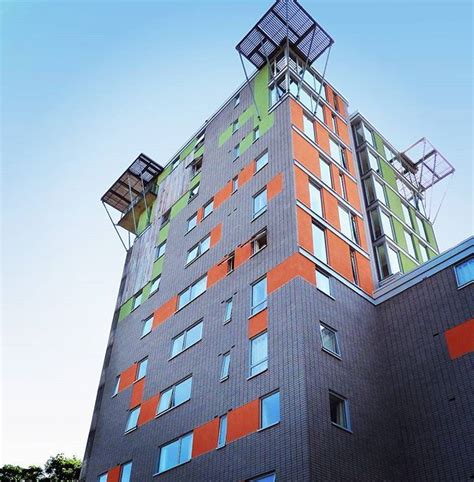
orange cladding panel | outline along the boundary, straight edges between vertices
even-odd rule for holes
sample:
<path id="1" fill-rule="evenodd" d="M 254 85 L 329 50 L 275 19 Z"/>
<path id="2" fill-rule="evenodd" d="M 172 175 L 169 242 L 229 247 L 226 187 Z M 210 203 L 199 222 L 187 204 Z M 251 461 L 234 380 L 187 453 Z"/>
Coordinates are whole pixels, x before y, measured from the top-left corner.
<path id="1" fill-rule="evenodd" d="M 267 196 L 268 200 L 270 200 L 276 196 L 282 191 L 283 185 L 283 173 L 280 173 L 271 179 L 267 185 Z"/>
<path id="2" fill-rule="evenodd" d="M 136 363 L 131 366 L 122 372 L 120 375 L 119 389 L 118 390 L 119 392 L 127 388 L 132 385 L 136 377 L 137 365 Z"/>
<path id="3" fill-rule="evenodd" d="M 217 225 L 211 230 L 210 239 L 210 247 L 214 247 L 221 239 L 222 235 L 222 223 L 221 223 Z"/>
<path id="4" fill-rule="evenodd" d="M 363 221 L 360 217 L 356 217 L 357 227 L 358 232 L 360 241 L 360 245 L 366 252 L 368 251 L 367 240 L 365 229 L 365 227 Z"/>
<path id="5" fill-rule="evenodd" d="M 328 249 L 329 265 L 345 278 L 353 282 L 349 245 L 343 240 L 332 232 L 328 230 L 326 232 Z"/>
<path id="6" fill-rule="evenodd" d="M 448 348 L 449 356 L 453 360 L 469 353 L 474 352 L 474 318 L 466 321 L 448 330 L 444 333 Z"/>
<path id="7" fill-rule="evenodd" d="M 248 242 L 243 245 L 238 247 L 235 249 L 234 268 L 235 269 L 243 264 L 251 257 L 252 251 L 252 247 L 251 242 Z"/>
<path id="8" fill-rule="evenodd" d="M 349 128 L 347 124 L 343 122 L 340 118 L 336 116 L 336 120 L 338 132 L 338 135 L 347 146 L 350 146 Z"/>
<path id="9" fill-rule="evenodd" d="M 338 207 L 338 202 L 336 198 L 330 192 L 325 189 L 321 189 L 322 194 L 323 206 L 324 218 L 334 227 L 339 230 L 340 228 L 339 216 Z"/>
<path id="10" fill-rule="evenodd" d="M 202 221 L 203 217 L 203 209 L 202 207 L 198 209 L 197 214 L 197 222 L 200 223 Z"/>
<path id="11" fill-rule="evenodd" d="M 227 417 L 227 429 L 226 442 L 231 442 L 255 432 L 259 429 L 260 421 L 260 402 L 258 398 L 242 406 L 228 412 Z"/>
<path id="12" fill-rule="evenodd" d="M 298 235 L 298 244 L 307 251 L 311 253 L 313 252 L 312 222 L 312 218 L 309 214 L 299 207 L 297 207 L 297 213 Z"/>
<path id="13" fill-rule="evenodd" d="M 351 176 L 356 176 L 353 159 L 352 152 L 347 149 L 345 150 L 346 154 L 347 166 L 347 170 L 353 175 Z"/>
<path id="14" fill-rule="evenodd" d="M 315 267 L 313 263 L 301 254 L 295 253 L 284 261 L 269 271 L 267 275 L 267 289 L 269 294 L 275 291 L 293 279 L 299 276 L 314 285 L 316 284 L 315 275 Z"/>
<path id="15" fill-rule="evenodd" d="M 309 182 L 309 177 L 299 168 L 295 165 L 294 170 L 295 176 L 295 180 L 296 198 L 304 204 L 310 208 Z"/>
<path id="16" fill-rule="evenodd" d="M 193 434 L 192 457 L 193 458 L 197 457 L 213 450 L 217 448 L 218 441 L 219 427 L 219 418 L 216 418 L 194 429 Z"/>
<path id="17" fill-rule="evenodd" d="M 229 199 L 232 193 L 232 183 L 230 180 L 224 187 L 215 194 L 214 199 L 213 205 L 213 209 L 217 209 L 220 205 L 228 199 Z"/>
<path id="18" fill-rule="evenodd" d="M 119 465 L 118 465 L 108 471 L 107 476 L 107 482 L 119 482 L 121 470 L 121 466 Z"/>
<path id="19" fill-rule="evenodd" d="M 345 176 L 345 180 L 347 196 L 347 200 L 351 206 L 352 206 L 357 210 L 360 212 L 361 208 L 360 203 L 360 199 L 357 185 L 352 179 L 347 176 Z"/>
<path id="20" fill-rule="evenodd" d="M 292 99 L 290 99 L 290 105 L 291 123 L 297 127 L 302 131 L 304 130 L 303 119 L 303 109 L 297 102 Z"/>
<path id="21" fill-rule="evenodd" d="M 220 263 L 210 268 L 207 274 L 207 288 L 209 288 L 223 279 L 227 274 L 227 264 L 225 260 Z"/>
<path id="22" fill-rule="evenodd" d="M 174 315 L 176 310 L 178 297 L 174 295 L 174 297 L 166 302 L 157 309 L 154 313 L 153 324 L 153 328 L 155 328 L 167 319 Z"/>
<path id="23" fill-rule="evenodd" d="M 250 180 L 254 174 L 255 170 L 255 161 L 252 161 L 252 162 L 243 168 L 238 175 L 238 187 L 240 188 Z"/>
<path id="24" fill-rule="evenodd" d="M 268 325 L 268 309 L 266 309 L 261 311 L 255 315 L 249 318 L 248 323 L 248 338 L 250 339 L 261 333 L 267 329 Z"/>
<path id="25" fill-rule="evenodd" d="M 325 152 L 329 155 L 330 151 L 329 144 L 329 136 L 328 132 L 321 124 L 317 123 L 316 124 L 316 135 L 317 143 L 323 150 Z"/>
<path id="26" fill-rule="evenodd" d="M 145 377 L 143 377 L 135 383 L 133 385 L 130 403 L 129 407 L 130 409 L 134 408 L 139 405 L 140 405 L 143 399 L 143 395 L 145 384 Z"/>
<path id="27" fill-rule="evenodd" d="M 338 168 L 335 164 L 331 164 L 330 166 L 331 174 L 333 181 L 333 187 L 336 192 L 342 197 L 343 197 L 343 193 L 341 188 L 341 184 L 339 179 L 339 175 L 341 171 Z"/>
<path id="28" fill-rule="evenodd" d="M 293 131 L 292 133 L 293 149 L 293 157 L 307 169 L 313 174 L 319 178 L 321 177 L 321 174 L 319 160 L 319 154 L 316 148 L 313 146 L 297 132 Z"/>
<path id="29" fill-rule="evenodd" d="M 371 269 L 370 262 L 367 258 L 363 256 L 358 252 L 356 250 L 355 254 L 358 273 L 359 281 L 360 288 L 372 296 L 373 290 L 373 282 Z"/>
<path id="30" fill-rule="evenodd" d="M 151 397 L 151 398 L 144 401 L 141 406 L 140 411 L 138 422 L 138 427 L 154 419 L 156 415 L 158 404 L 160 397 L 159 393 Z"/>

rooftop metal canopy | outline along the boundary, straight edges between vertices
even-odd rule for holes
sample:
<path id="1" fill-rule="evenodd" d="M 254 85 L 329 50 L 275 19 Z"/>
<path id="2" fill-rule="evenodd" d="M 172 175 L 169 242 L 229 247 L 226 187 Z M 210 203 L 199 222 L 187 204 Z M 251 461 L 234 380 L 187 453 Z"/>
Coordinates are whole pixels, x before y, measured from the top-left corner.
<path id="1" fill-rule="evenodd" d="M 412 174 L 415 183 L 421 192 L 425 191 L 454 172 L 454 168 L 444 156 L 425 138 L 422 138 L 400 154 L 401 158 L 409 165 L 414 167 L 414 171 Z"/>
<path id="2" fill-rule="evenodd" d="M 277 0 L 236 47 L 237 51 L 253 64 L 256 68 L 261 68 L 264 64 L 287 39 L 291 47 L 310 64 L 323 54 L 334 42 L 321 26 L 316 22 L 296 0 Z"/>
<path id="3" fill-rule="evenodd" d="M 124 213 L 128 210 L 131 204 L 137 196 L 142 195 L 145 186 L 164 170 L 163 168 L 146 155 L 142 153 L 136 159 L 125 171 L 106 193 L 101 198 L 102 202 Z"/>

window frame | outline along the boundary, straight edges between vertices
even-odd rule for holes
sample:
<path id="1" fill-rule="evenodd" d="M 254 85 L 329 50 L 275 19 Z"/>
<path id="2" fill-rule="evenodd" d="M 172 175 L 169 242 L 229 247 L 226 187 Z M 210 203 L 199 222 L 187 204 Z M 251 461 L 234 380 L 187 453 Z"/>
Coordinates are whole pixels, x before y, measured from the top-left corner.
<path id="1" fill-rule="evenodd" d="M 130 482 L 131 480 L 132 466 L 133 468 L 132 462 L 131 460 L 122 464 L 121 463 L 120 473 L 120 477 L 119 482 Z M 126 466 L 130 466 L 130 471 L 127 479 L 124 479 L 124 469 Z"/>
<path id="2" fill-rule="evenodd" d="M 193 375 L 191 374 L 177 382 L 165 389 L 160 392 L 160 398 L 156 410 L 155 417 L 159 417 L 182 405 L 191 400 L 192 395 Z M 191 381 L 189 392 L 189 397 L 177 404 L 175 400 L 176 392 L 176 388 L 189 380 Z M 160 404 L 162 399 L 164 398 L 163 395 L 171 390 L 171 394 L 169 399 L 167 408 L 160 411 Z"/>
<path id="3" fill-rule="evenodd" d="M 220 375 L 219 376 L 219 381 L 222 382 L 230 378 L 230 370 L 231 354 L 230 350 L 222 354 L 221 363 Z"/>
<path id="4" fill-rule="evenodd" d="M 265 187 L 252 196 L 252 220 L 253 220 L 264 214 L 267 211 L 268 203 L 267 188 L 265 185 Z M 265 203 L 263 207 L 262 207 L 257 211 L 255 211 L 255 203 L 257 198 L 265 193 Z"/>
<path id="5" fill-rule="evenodd" d="M 137 367 L 136 371 L 135 382 L 139 381 L 140 380 L 146 376 L 148 367 L 148 356 L 147 356 L 138 361 L 137 363 Z M 140 372 L 143 365 L 145 366 L 143 375 L 140 376 Z"/>
<path id="6" fill-rule="evenodd" d="M 320 261 L 326 264 L 328 264 L 328 248 L 327 243 L 326 230 L 323 226 L 318 223 L 314 222 L 312 222 L 312 227 L 313 249 L 313 256 Z M 324 259 L 323 259 L 317 255 L 317 251 L 316 249 L 314 231 L 316 229 L 317 229 L 322 233 L 322 237 L 324 241 Z"/>
<path id="7" fill-rule="evenodd" d="M 138 421 L 139 419 L 141 406 L 139 404 L 139 406 L 129 410 L 125 429 L 124 434 L 127 434 L 137 429 L 138 427 Z M 128 428 L 130 421 L 134 419 L 132 418 L 135 415 L 133 414 L 137 414 L 135 423 L 132 427 Z"/>
<path id="8" fill-rule="evenodd" d="M 229 323 L 231 320 L 232 322 L 233 302 L 233 297 L 226 299 L 224 303 L 225 304 L 224 319 L 224 324 Z M 230 305 L 230 311 L 228 308 Z"/>
<path id="9" fill-rule="evenodd" d="M 319 331 L 320 333 L 321 349 L 331 355 L 339 359 L 342 359 L 342 355 L 338 331 L 322 321 L 320 321 L 319 324 L 320 329 Z M 336 351 L 333 351 L 330 347 L 325 346 L 323 338 L 323 329 L 331 332 L 334 336 Z"/>
<path id="10" fill-rule="evenodd" d="M 159 452 L 156 470 L 156 473 L 153 475 L 159 475 L 167 472 L 175 468 L 185 464 L 192 460 L 193 432 L 194 431 L 190 431 L 164 444 L 159 447 Z M 162 453 L 163 449 L 177 442 L 179 442 L 178 457 L 178 464 L 174 465 L 163 470 L 160 470 L 160 465 Z M 184 439 L 190 437 L 190 450 L 189 459 L 188 459 L 180 463 L 183 441 Z"/>
<path id="11" fill-rule="evenodd" d="M 188 233 L 197 227 L 198 221 L 198 214 L 196 211 L 187 221 L 187 229 L 186 234 Z M 195 220 L 195 224 L 190 228 L 190 221 L 193 221 L 191 220 Z"/>
<path id="12" fill-rule="evenodd" d="M 256 158 L 255 163 L 255 174 L 265 167 L 268 164 L 269 160 L 268 150 L 266 150 L 263 152 Z M 264 164 L 259 167 L 259 160 L 260 162 L 263 158 L 265 160 Z"/>
<path id="13" fill-rule="evenodd" d="M 347 398 L 339 394 L 332 390 L 329 390 L 330 421 L 333 426 L 340 428 L 349 432 L 352 432 L 352 427 L 348 401 Z M 344 424 L 341 424 L 336 421 L 333 421 L 332 417 L 331 408 L 331 398 L 336 399 L 343 404 L 343 408 L 344 412 L 343 414 L 344 420 Z"/>
<path id="14" fill-rule="evenodd" d="M 227 426 L 227 414 L 225 414 L 221 416 L 220 415 L 219 420 L 218 438 L 217 447 L 215 448 L 219 449 L 222 448 L 226 446 Z"/>
<path id="15" fill-rule="evenodd" d="M 159 289 L 161 282 L 161 275 L 157 275 L 152 281 L 151 279 L 150 291 L 149 296 L 150 296 L 156 293 Z M 153 286 L 156 282 L 157 284 L 156 288 L 153 288 Z"/>
<path id="16" fill-rule="evenodd" d="M 188 305 L 197 298 L 207 291 L 207 287 L 207 273 L 202 276 L 195 281 L 185 289 L 178 294 L 177 311 L 181 310 Z M 193 289 L 205 278 L 205 287 L 203 291 L 197 295 L 193 297 Z M 182 305 L 181 304 L 181 299 L 184 294 L 188 292 L 189 290 L 189 300 Z"/>
<path id="17" fill-rule="evenodd" d="M 188 205 L 191 201 L 192 201 L 198 196 L 200 187 L 200 182 L 197 182 L 189 191 Z M 197 175 L 197 174 L 198 173 L 194 174 Z"/>
<path id="18" fill-rule="evenodd" d="M 281 399 L 279 390 L 274 391 L 259 398 L 260 406 L 260 412 L 259 431 L 278 425 L 281 421 Z M 274 422 L 264 426 L 263 424 L 264 412 L 264 401 L 271 397 L 276 396 L 274 395 L 278 395 L 278 420 Z"/>
<path id="19" fill-rule="evenodd" d="M 143 338 L 152 332 L 153 328 L 153 321 L 154 315 L 152 315 L 142 320 L 143 326 L 142 325 L 142 330 L 140 338 L 141 339 Z M 150 328 L 149 330 L 145 332 L 145 327 L 146 327 L 148 322 L 150 322 Z"/>
<path id="20" fill-rule="evenodd" d="M 203 334 L 203 317 L 197 321 L 184 330 L 182 331 L 171 339 L 171 352 L 169 360 L 173 359 L 189 349 L 194 346 L 202 340 Z M 191 331 L 201 324 L 200 332 L 200 336 L 197 340 L 190 344 L 187 343 L 187 339 L 190 331 Z M 183 339 L 181 349 L 174 354 L 174 350 L 175 342 L 183 335 Z"/>
<path id="21" fill-rule="evenodd" d="M 251 284 L 251 304 L 250 302 L 251 308 L 251 316 L 253 316 L 267 308 L 268 302 L 268 293 L 267 278 L 266 274 L 252 283 Z M 265 282 L 265 299 L 258 303 L 259 304 L 254 305 L 254 289 L 260 282 Z"/>
<path id="22" fill-rule="evenodd" d="M 210 200 L 203 205 L 202 211 L 203 215 L 202 220 L 203 220 L 209 216 L 214 211 L 214 207 L 213 202 L 214 204 L 214 198 L 211 198 Z M 210 210 L 206 215 L 206 210 L 210 205 Z"/>
<path id="23" fill-rule="evenodd" d="M 249 339 L 249 363 L 248 378 L 252 378 L 258 375 L 267 371 L 269 367 L 269 348 L 268 329 L 262 332 Z M 253 343 L 258 339 L 263 337 L 264 335 L 266 340 L 265 344 L 266 352 L 266 357 L 257 363 L 252 365 Z M 252 371 L 261 365 L 264 367 L 258 370 L 260 371 Z"/>
<path id="24" fill-rule="evenodd" d="M 316 288 L 323 293 L 328 296 L 334 299 L 332 295 L 332 285 L 331 281 L 332 277 L 327 274 L 322 270 L 318 268 L 316 268 Z M 318 275 L 324 277 L 328 282 L 329 292 L 321 288 L 318 282 Z"/>
<path id="25" fill-rule="evenodd" d="M 186 266 L 190 265 L 190 264 L 210 250 L 211 237 L 211 233 L 210 233 L 200 240 L 187 251 L 186 262 Z M 189 255 L 195 250 L 196 250 L 196 255 L 191 259 L 189 259 Z M 205 242 L 207 242 L 207 248 L 203 250 L 202 247 Z"/>
<path id="26" fill-rule="evenodd" d="M 166 251 L 167 239 L 165 239 L 165 240 L 156 246 L 156 250 L 155 261 L 159 259 L 165 255 Z"/>
<path id="27" fill-rule="evenodd" d="M 255 235 L 251 241 L 251 255 L 253 256 L 257 254 L 266 248 L 267 248 L 268 244 L 268 238 L 267 229 L 265 228 Z M 263 237 L 264 239 L 264 245 L 258 249 L 256 249 L 257 244 Z"/>
<path id="28" fill-rule="evenodd" d="M 461 289 L 474 283 L 474 278 L 462 284 L 460 284 L 460 282 L 458 274 L 458 268 L 471 262 L 474 262 L 474 257 L 472 256 L 468 256 L 468 257 L 455 264 L 454 269 L 455 277 L 458 290 L 459 289 Z"/>

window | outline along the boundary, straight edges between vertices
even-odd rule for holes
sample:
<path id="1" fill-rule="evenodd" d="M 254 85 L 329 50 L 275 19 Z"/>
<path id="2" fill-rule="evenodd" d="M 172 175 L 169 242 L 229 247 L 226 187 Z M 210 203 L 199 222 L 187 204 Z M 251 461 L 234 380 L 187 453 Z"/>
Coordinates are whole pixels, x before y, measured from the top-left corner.
<path id="1" fill-rule="evenodd" d="M 161 226 L 163 226 L 170 221 L 171 209 L 169 209 L 162 215 L 161 222 Z"/>
<path id="2" fill-rule="evenodd" d="M 367 143 L 374 147 L 374 142 L 373 135 L 372 131 L 368 129 L 364 123 L 362 123 L 362 126 L 365 139 Z"/>
<path id="3" fill-rule="evenodd" d="M 193 229 L 197 226 L 197 213 L 196 213 L 188 219 L 187 224 L 187 232 L 191 231 Z"/>
<path id="4" fill-rule="evenodd" d="M 403 214 L 406 224 L 413 228 L 414 230 L 413 222 L 410 213 L 410 208 L 403 203 L 402 204 L 402 208 Z"/>
<path id="5" fill-rule="evenodd" d="M 372 227 L 374 239 L 377 239 L 383 235 L 388 237 L 393 240 L 394 238 L 391 220 L 391 217 L 387 215 L 384 211 L 380 210 L 375 210 L 371 212 Z"/>
<path id="6" fill-rule="evenodd" d="M 379 180 L 374 179 L 374 184 L 376 197 L 378 200 L 384 204 L 386 204 L 386 200 L 384 187 L 383 184 L 378 181 Z"/>
<path id="7" fill-rule="evenodd" d="M 339 100 L 338 96 L 334 93 L 333 96 L 334 107 L 337 112 L 340 112 Z"/>
<path id="8" fill-rule="evenodd" d="M 268 368 L 268 337 L 267 332 L 265 332 L 250 340 L 250 376 L 256 375 L 264 371 Z"/>
<path id="9" fill-rule="evenodd" d="M 195 324 L 174 338 L 173 338 L 172 343 L 171 358 L 179 354 L 188 348 L 192 346 L 201 340 L 202 336 L 203 323 L 204 322 L 200 321 Z"/>
<path id="10" fill-rule="evenodd" d="M 313 121 L 305 114 L 303 114 L 303 122 L 304 132 L 308 138 L 309 137 L 314 143 L 315 141 L 315 137 Z"/>
<path id="11" fill-rule="evenodd" d="M 309 186 L 310 202 L 310 206 L 311 210 L 320 216 L 322 216 L 322 209 L 321 190 L 312 183 L 310 181 Z"/>
<path id="12" fill-rule="evenodd" d="M 205 138 L 205 131 L 203 131 L 197 136 L 196 141 L 196 143 L 194 148 L 194 152 L 198 151 L 204 144 Z"/>
<path id="13" fill-rule="evenodd" d="M 330 138 L 329 140 L 331 157 L 340 165 L 344 167 L 346 166 L 346 162 L 345 149 L 332 139 Z"/>
<path id="14" fill-rule="evenodd" d="M 330 414 L 331 422 L 336 425 L 345 429 L 350 430 L 350 423 L 348 403 L 346 399 L 332 392 L 329 393 L 330 410 Z"/>
<path id="15" fill-rule="evenodd" d="M 166 250 L 166 240 L 156 247 L 156 254 L 155 259 L 158 259 L 164 255 Z"/>
<path id="16" fill-rule="evenodd" d="M 326 244 L 325 233 L 324 229 L 313 223 L 312 227 L 313 241 L 313 249 L 315 257 L 327 264 L 327 257 Z"/>
<path id="17" fill-rule="evenodd" d="M 125 432 L 126 433 L 133 430 L 137 427 L 139 415 L 140 413 L 140 407 L 137 407 L 129 412 L 129 414 L 126 425 Z"/>
<path id="18" fill-rule="evenodd" d="M 252 286 L 251 309 L 251 316 L 261 311 L 267 307 L 267 281 L 266 276 L 256 282 Z"/>
<path id="19" fill-rule="evenodd" d="M 222 355 L 222 360 L 220 378 L 221 381 L 228 379 L 229 375 L 230 361 L 230 351 Z"/>
<path id="20" fill-rule="evenodd" d="M 330 277 L 321 271 L 320 270 L 316 270 L 316 284 L 317 288 L 326 294 L 330 296 L 331 296 L 331 292 Z"/>
<path id="21" fill-rule="evenodd" d="M 136 380 L 140 380 L 142 378 L 146 376 L 148 360 L 148 358 L 144 358 L 146 359 L 141 360 L 138 364 L 136 379 Z"/>
<path id="22" fill-rule="evenodd" d="M 427 240 L 427 235 L 425 225 L 422 219 L 418 216 L 416 216 L 417 226 L 418 224 L 418 230 L 421 236 L 424 240 Z"/>
<path id="23" fill-rule="evenodd" d="M 191 167 L 192 171 L 192 176 L 194 176 L 200 172 L 202 168 L 203 158 L 201 155 L 200 157 L 193 162 Z"/>
<path id="24" fill-rule="evenodd" d="M 378 157 L 372 153 L 372 151 L 367 148 L 359 153 L 360 160 L 361 166 L 362 164 L 362 169 L 364 173 L 371 169 L 378 173 L 379 169 Z"/>
<path id="25" fill-rule="evenodd" d="M 231 298 L 225 301 L 225 308 L 224 323 L 230 322 L 232 318 L 233 299 Z"/>
<path id="26" fill-rule="evenodd" d="M 203 254 L 210 248 L 210 234 L 209 234 L 198 243 L 194 246 L 188 251 L 187 256 L 186 263 L 188 264 L 190 263 Z"/>
<path id="27" fill-rule="evenodd" d="M 331 171 L 329 163 L 328 163 L 322 159 L 320 161 L 321 177 L 322 181 L 327 185 L 331 187 L 332 187 L 332 184 Z"/>
<path id="28" fill-rule="evenodd" d="M 359 284 L 358 271 L 357 266 L 357 262 L 355 252 L 351 247 L 350 250 L 350 256 L 351 266 L 354 283 L 357 285 Z"/>
<path id="29" fill-rule="evenodd" d="M 398 252 L 389 246 L 385 244 L 377 247 L 379 266 L 380 275 L 382 279 L 387 277 L 393 274 L 400 272 L 400 265 L 398 256 Z"/>
<path id="30" fill-rule="evenodd" d="M 226 442 L 227 424 L 227 415 L 222 415 L 219 419 L 218 443 L 217 448 L 221 448 L 221 447 L 225 446 Z"/>
<path id="31" fill-rule="evenodd" d="M 419 244 L 419 248 L 421 260 L 423 263 L 428 261 L 429 257 L 428 251 L 426 246 L 424 244 L 420 243 Z"/>
<path id="32" fill-rule="evenodd" d="M 128 462 L 128 463 L 122 465 L 121 468 L 120 478 L 120 482 L 130 482 L 131 480 L 132 462 Z"/>
<path id="33" fill-rule="evenodd" d="M 190 190 L 189 198 L 188 200 L 188 204 L 198 195 L 199 191 L 200 183 L 195 184 Z"/>
<path id="34" fill-rule="evenodd" d="M 253 131 L 253 142 L 254 142 L 260 138 L 260 132 L 259 127 L 256 127 Z"/>
<path id="35" fill-rule="evenodd" d="M 250 479 L 249 478 L 248 482 L 276 482 L 276 474 L 274 473 L 270 473 Z"/>
<path id="36" fill-rule="evenodd" d="M 150 291 L 150 295 L 156 293 L 154 292 L 158 291 L 161 279 L 161 276 L 157 276 L 151 283 Z"/>
<path id="37" fill-rule="evenodd" d="M 205 276 L 195 282 L 185 290 L 179 295 L 178 306 L 178 310 L 185 306 L 203 293 L 205 292 L 207 284 L 207 276 Z"/>
<path id="38" fill-rule="evenodd" d="M 141 291 L 134 296 L 132 310 L 133 310 L 140 306 L 141 305 L 142 297 L 142 291 Z"/>
<path id="39" fill-rule="evenodd" d="M 206 203 L 203 208 L 203 219 L 207 217 L 208 215 L 212 213 L 213 209 L 213 199 L 212 199 Z"/>
<path id="40" fill-rule="evenodd" d="M 474 282 L 474 257 L 473 257 L 455 266 L 455 273 L 458 287 L 462 287 Z"/>
<path id="41" fill-rule="evenodd" d="M 252 255 L 256 254 L 267 246 L 267 233 L 266 228 L 264 231 L 256 235 L 251 244 L 252 251 Z"/>
<path id="42" fill-rule="evenodd" d="M 235 161 L 240 155 L 240 144 L 238 144 L 233 148 L 232 153 L 232 159 Z"/>
<path id="43" fill-rule="evenodd" d="M 267 207 L 267 192 L 266 187 L 265 189 L 258 193 L 253 197 L 253 217 L 254 219 L 265 212 Z"/>
<path id="44" fill-rule="evenodd" d="M 232 133 L 235 133 L 239 128 L 239 123 L 238 119 L 233 122 L 232 122 L 231 126 L 232 130 Z"/>
<path id="45" fill-rule="evenodd" d="M 339 217 L 340 221 L 341 231 L 344 235 L 356 243 L 358 242 L 357 230 L 357 226 L 355 216 L 351 213 L 350 213 L 345 209 L 339 206 Z"/>
<path id="46" fill-rule="evenodd" d="M 338 339 L 337 332 L 333 329 L 328 326 L 321 323 L 320 326 L 320 331 L 322 346 L 324 350 L 328 351 L 332 354 L 339 356 L 341 355 Z"/>
<path id="47" fill-rule="evenodd" d="M 236 253 L 232 252 L 228 255 L 226 262 L 227 268 L 227 274 L 229 274 L 233 272 L 234 271 L 235 261 L 235 254 Z"/>
<path id="48" fill-rule="evenodd" d="M 153 321 L 153 315 L 148 318 L 142 321 L 143 324 L 141 338 L 142 338 L 148 334 L 152 331 Z"/>
<path id="49" fill-rule="evenodd" d="M 188 377 L 188 378 L 178 383 L 167 389 L 160 394 L 160 398 L 158 407 L 157 412 L 157 416 L 188 401 L 191 397 L 192 381 L 192 377 Z"/>
<path id="50" fill-rule="evenodd" d="M 340 187 L 342 197 L 345 199 L 347 199 L 347 195 L 345 179 L 344 174 L 341 172 L 339 172 L 339 177 L 338 175 Z"/>
<path id="51" fill-rule="evenodd" d="M 107 482 L 107 475 L 109 474 L 105 473 L 101 475 L 100 474 L 98 481 L 99 482 Z"/>
<path id="52" fill-rule="evenodd" d="M 268 164 L 268 152 L 265 152 L 259 156 L 256 160 L 256 172 L 257 172 L 262 169 L 262 168 Z"/>
<path id="53" fill-rule="evenodd" d="M 384 147 L 385 157 L 387 161 L 391 162 L 394 157 L 395 157 L 395 153 L 386 145 L 384 143 Z"/>
<path id="54" fill-rule="evenodd" d="M 408 251 L 409 255 L 416 259 L 416 252 L 414 242 L 412 235 L 405 230 L 404 229 L 404 233 Z"/>
<path id="55" fill-rule="evenodd" d="M 190 461 L 192 456 L 192 446 L 193 434 L 191 432 L 170 443 L 162 446 L 160 452 L 158 466 L 158 473 L 162 473 L 175 467 Z"/>
<path id="56" fill-rule="evenodd" d="M 238 106 L 240 103 L 240 94 L 237 94 L 234 98 L 234 108 Z"/>
<path id="57" fill-rule="evenodd" d="M 238 176 L 237 176 L 232 179 L 232 194 L 236 192 L 238 189 Z"/>
<path id="58" fill-rule="evenodd" d="M 172 171 L 174 171 L 178 166 L 180 162 L 179 156 L 178 158 L 174 159 L 172 163 L 171 170 Z"/>
<path id="59" fill-rule="evenodd" d="M 261 399 L 261 429 L 267 428 L 280 422 L 280 396 L 279 392 L 275 392 Z"/>
<path id="60" fill-rule="evenodd" d="M 331 116 L 332 122 L 333 131 L 337 134 L 339 134 L 337 119 L 337 115 L 336 114 L 332 114 Z"/>
<path id="61" fill-rule="evenodd" d="M 116 378 L 116 382 L 114 388 L 114 390 L 112 396 L 113 396 L 117 395 L 119 391 L 120 381 L 120 376 L 119 374 Z"/>

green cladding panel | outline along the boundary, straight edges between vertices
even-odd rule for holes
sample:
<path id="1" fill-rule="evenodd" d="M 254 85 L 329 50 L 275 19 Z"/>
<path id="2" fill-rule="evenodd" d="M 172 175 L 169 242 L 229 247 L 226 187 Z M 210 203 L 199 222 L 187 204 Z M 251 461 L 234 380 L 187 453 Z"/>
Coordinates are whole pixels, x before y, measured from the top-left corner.
<path id="1" fill-rule="evenodd" d="M 391 211 L 397 216 L 402 219 L 404 219 L 402 208 L 402 203 L 400 197 L 394 192 L 389 188 L 386 188 L 386 192 L 388 201 L 388 206 Z"/>
<path id="2" fill-rule="evenodd" d="M 379 161 L 380 163 L 380 173 L 382 177 L 394 190 L 398 192 L 397 179 L 397 177 L 395 171 L 391 165 L 381 158 Z"/>
<path id="3" fill-rule="evenodd" d="M 414 261 L 404 254 L 405 253 L 400 252 L 400 257 L 402 269 L 402 270 L 405 274 L 414 269 L 418 266 Z"/>

